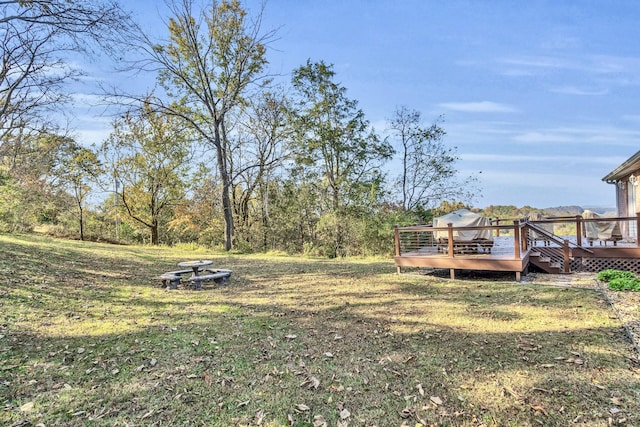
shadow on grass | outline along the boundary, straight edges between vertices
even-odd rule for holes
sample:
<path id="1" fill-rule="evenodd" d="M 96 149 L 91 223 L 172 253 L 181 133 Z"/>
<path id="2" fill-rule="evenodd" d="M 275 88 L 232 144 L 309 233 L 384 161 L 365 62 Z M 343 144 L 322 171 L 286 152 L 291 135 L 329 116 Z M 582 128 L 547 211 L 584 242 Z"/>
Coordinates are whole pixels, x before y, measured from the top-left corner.
<path id="1" fill-rule="evenodd" d="M 640 422 L 640 385 L 636 363 L 629 356 L 631 347 L 599 294 L 582 290 L 532 287 L 499 282 L 436 281 L 395 275 L 391 262 L 358 263 L 251 257 L 217 257 L 235 273 L 228 287 L 208 286 L 203 292 L 162 290 L 142 272 L 165 269 L 183 254 L 164 255 L 151 262 L 132 254 L 95 254 L 96 245 L 30 251 L 26 244 L 14 244 L 0 266 L 3 271 L 11 270 L 11 280 L 0 294 L 0 364 L 0 400 L 5 405 L 0 420 L 9 425 L 23 420 L 48 425 L 124 424 L 187 425 L 254 425 L 259 415 L 273 425 L 312 425 L 319 415 L 334 426 L 348 408 L 351 425 L 400 425 L 404 422 L 443 425 L 607 425 L 608 421 Z M 27 255 L 41 257 L 46 252 L 50 268 L 38 271 L 14 267 Z M 133 267 L 127 278 L 115 277 L 124 265 Z M 85 259 L 80 266 L 62 265 L 78 257 Z M 53 273 L 62 269 L 70 274 L 63 281 Z"/>

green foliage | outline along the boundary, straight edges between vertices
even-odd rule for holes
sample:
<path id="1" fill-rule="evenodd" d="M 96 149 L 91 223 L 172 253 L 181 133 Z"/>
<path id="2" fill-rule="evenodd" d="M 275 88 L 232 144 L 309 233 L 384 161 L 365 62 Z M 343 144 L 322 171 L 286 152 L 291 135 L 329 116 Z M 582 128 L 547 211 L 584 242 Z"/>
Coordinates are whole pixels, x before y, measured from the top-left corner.
<path id="1" fill-rule="evenodd" d="M 308 60 L 306 64 L 293 71 L 292 83 L 297 95 L 297 101 L 290 112 L 296 136 L 296 143 L 294 149 L 294 157 L 299 167 L 293 171 L 311 185 L 315 185 L 324 197 L 317 201 L 321 204 L 314 209 L 328 210 L 337 215 L 340 209 L 355 205 L 375 203 L 381 196 L 380 192 L 382 179 L 379 169 L 383 162 L 391 158 L 393 151 L 392 147 L 375 133 L 371 127 L 362 110 L 358 108 L 357 101 L 346 97 L 346 88 L 335 82 L 335 73 L 332 66 L 323 62 L 313 63 Z"/>
<path id="2" fill-rule="evenodd" d="M 599 272 L 597 276 L 598 280 L 608 283 L 609 288 L 616 291 L 640 291 L 640 280 L 633 272 L 614 269 L 608 269 Z"/>
<path id="3" fill-rule="evenodd" d="M 604 282 L 609 282 L 615 279 L 634 279 L 637 277 L 633 272 L 614 269 L 609 269 L 601 271 L 597 274 L 597 279 Z"/>
<path id="4" fill-rule="evenodd" d="M 613 290 L 620 291 L 640 291 L 640 279 L 633 277 L 634 278 L 626 277 L 618 277 L 611 279 L 608 283 L 609 288 Z"/>
<path id="5" fill-rule="evenodd" d="M 189 145 L 192 136 L 176 118 L 156 112 L 148 102 L 140 113 L 128 114 L 114 124 L 114 129 L 108 140 L 102 145 L 102 152 L 110 173 L 122 186 L 117 195 L 123 208 L 124 217 L 132 222 L 132 227 L 140 227 L 149 233 L 152 245 L 160 243 L 161 233 L 172 216 L 172 211 L 175 206 L 185 202 L 186 191 L 185 184 L 188 168 Z"/>

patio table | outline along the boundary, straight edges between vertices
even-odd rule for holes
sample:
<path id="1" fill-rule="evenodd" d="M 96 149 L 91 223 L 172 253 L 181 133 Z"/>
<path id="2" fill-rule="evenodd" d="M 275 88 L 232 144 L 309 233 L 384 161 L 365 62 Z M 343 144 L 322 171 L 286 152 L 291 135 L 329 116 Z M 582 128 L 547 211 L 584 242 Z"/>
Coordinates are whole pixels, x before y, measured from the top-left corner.
<path id="1" fill-rule="evenodd" d="M 178 263 L 178 266 L 182 268 L 190 268 L 193 270 L 192 281 L 198 291 L 202 289 L 202 281 L 196 279 L 199 275 L 201 267 L 207 266 L 213 264 L 213 260 L 196 260 L 194 261 L 187 261 Z"/>

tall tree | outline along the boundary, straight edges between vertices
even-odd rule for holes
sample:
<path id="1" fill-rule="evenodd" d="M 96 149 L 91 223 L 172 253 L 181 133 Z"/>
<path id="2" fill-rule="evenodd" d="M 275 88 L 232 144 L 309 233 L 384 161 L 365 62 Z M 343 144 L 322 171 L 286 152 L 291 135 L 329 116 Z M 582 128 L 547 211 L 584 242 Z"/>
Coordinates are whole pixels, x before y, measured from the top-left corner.
<path id="1" fill-rule="evenodd" d="M 335 73 L 331 65 L 322 62 L 312 63 L 309 59 L 306 64 L 293 71 L 292 83 L 298 97 L 292 113 L 297 133 L 297 163 L 301 166 L 296 173 L 308 175 L 308 182 L 314 182 L 319 185 L 324 199 L 318 207 L 321 211 L 331 213 L 333 218 L 327 220 L 333 230 L 335 251 L 340 251 L 344 237 L 345 215 L 351 210 L 374 205 L 378 202 L 383 179 L 380 169 L 383 162 L 391 157 L 394 149 L 385 141 L 381 141 L 379 137 L 371 128 L 362 111 L 357 105 L 357 101 L 346 98 L 346 88 L 335 82 Z"/>
<path id="2" fill-rule="evenodd" d="M 398 147 L 397 151 L 399 155 L 402 167 L 400 173 L 396 179 L 396 186 L 399 190 L 400 196 L 400 202 L 404 210 L 425 209 L 434 208 L 440 201 L 460 201 L 467 202 L 477 195 L 476 178 L 470 176 L 459 181 L 456 163 L 459 159 L 455 147 L 449 147 L 444 143 L 443 138 L 446 133 L 437 122 L 427 127 L 423 127 L 420 112 L 403 106 L 396 109 L 389 123 L 389 128 Z"/>
<path id="3" fill-rule="evenodd" d="M 232 149 L 232 161 L 230 169 L 233 183 L 232 198 L 238 233 L 247 242 L 261 235 L 261 246 L 266 247 L 266 231 L 269 226 L 269 207 L 270 201 L 268 188 L 269 182 L 277 176 L 278 170 L 288 157 L 291 132 L 286 113 L 286 100 L 283 92 L 264 92 L 248 99 L 236 126 L 236 143 Z M 251 229 L 252 223 L 261 228 L 260 233 Z"/>
<path id="4" fill-rule="evenodd" d="M 140 114 L 129 114 L 115 123 L 113 132 L 103 144 L 102 149 L 109 175 L 122 185 L 120 192 L 116 195 L 131 219 L 149 230 L 152 244 L 159 244 L 160 221 L 171 212 L 174 207 L 185 202 L 185 182 L 189 166 L 188 162 L 190 139 L 189 133 L 180 121 L 173 117 L 155 112 L 148 104 Z"/>
<path id="5" fill-rule="evenodd" d="M 356 100 L 348 99 L 346 95 L 346 88 L 334 82 L 335 74 L 333 67 L 322 62 L 312 63 L 308 60 L 306 64 L 293 71 L 292 83 L 299 96 L 297 104 L 292 112 L 296 124 L 297 136 L 297 153 L 299 163 L 308 166 L 307 171 L 314 173 L 325 188 L 330 203 L 328 207 L 336 211 L 352 202 L 358 200 L 358 192 L 363 190 L 363 186 L 377 184 L 380 179 L 379 168 L 393 153 L 392 147 L 380 138 L 371 128 Z"/>
<path id="6" fill-rule="evenodd" d="M 143 69 L 159 70 L 159 81 L 173 101 L 170 105 L 158 104 L 154 108 L 181 118 L 193 128 L 200 138 L 212 147 L 216 154 L 217 171 L 222 184 L 221 200 L 224 212 L 225 232 L 225 247 L 228 251 L 232 247 L 234 219 L 231 197 L 232 179 L 230 172 L 231 153 L 228 120 L 230 113 L 244 103 L 247 92 L 253 84 L 261 80 L 266 64 L 266 45 L 274 33 L 260 34 L 261 14 L 251 21 L 238 0 L 227 0 L 211 2 L 201 10 L 195 11 L 194 0 L 173 0 L 169 5 L 173 16 L 169 20 L 169 41 L 156 43 L 143 34 L 137 42 L 146 53 L 145 59 L 133 65 Z"/>

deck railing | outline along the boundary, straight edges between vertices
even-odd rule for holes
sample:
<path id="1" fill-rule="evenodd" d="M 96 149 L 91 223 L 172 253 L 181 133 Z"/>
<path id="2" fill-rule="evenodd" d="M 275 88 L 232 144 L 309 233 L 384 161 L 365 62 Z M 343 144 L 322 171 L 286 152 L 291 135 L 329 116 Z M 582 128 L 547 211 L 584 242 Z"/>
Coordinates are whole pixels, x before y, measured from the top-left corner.
<path id="1" fill-rule="evenodd" d="M 479 253 L 487 253 L 507 255 L 512 254 L 514 258 L 520 258 L 523 250 L 527 250 L 527 241 L 522 239 L 525 224 L 516 219 L 512 225 L 473 226 L 469 227 L 453 227 L 452 223 L 445 227 L 434 227 L 430 225 L 416 225 L 404 227 L 395 226 L 395 252 L 396 256 L 411 254 L 415 255 L 441 253 L 453 257 L 460 254 Z M 469 232 L 478 231 L 480 235 L 488 230 L 491 235 L 507 235 L 512 236 L 512 243 L 497 245 L 493 242 L 482 239 L 467 241 L 460 241 L 455 238 L 458 232 Z"/>
<path id="2" fill-rule="evenodd" d="M 533 245 L 537 244 L 537 239 L 554 246 L 581 248 L 589 252 L 588 248 L 596 244 L 605 246 L 610 242 L 612 246 L 622 245 L 640 248 L 640 240 L 630 232 L 640 230 L 640 216 L 630 217 L 612 217 L 586 218 L 578 215 L 570 217 L 555 217 L 532 221 L 521 219 L 490 219 L 491 226 L 469 227 L 453 227 L 452 223 L 445 227 L 434 227 L 428 224 L 402 227 L 395 226 L 395 255 L 399 256 L 411 254 L 415 255 L 441 253 L 453 257 L 461 254 L 489 252 L 493 254 L 510 255 L 517 259 Z M 493 246 L 480 241 L 458 242 L 453 238 L 457 232 L 489 230 L 494 239 Z M 607 224 L 617 227 L 621 234 L 608 237 L 591 235 L 586 231 L 593 223 L 607 229 Z M 549 235 L 545 236 L 542 230 L 547 230 Z M 566 248 L 563 252 L 568 253 Z"/>

